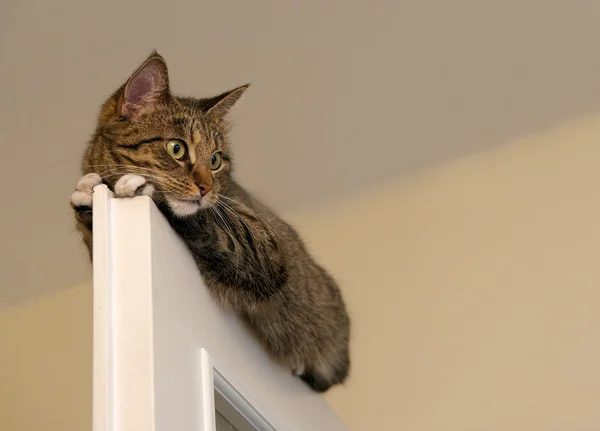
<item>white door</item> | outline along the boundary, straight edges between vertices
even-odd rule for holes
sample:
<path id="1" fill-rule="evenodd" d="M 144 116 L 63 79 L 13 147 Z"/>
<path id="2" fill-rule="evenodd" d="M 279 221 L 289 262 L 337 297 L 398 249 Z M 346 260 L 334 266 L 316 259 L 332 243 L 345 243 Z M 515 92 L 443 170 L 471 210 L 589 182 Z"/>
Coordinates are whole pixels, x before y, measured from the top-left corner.
<path id="1" fill-rule="evenodd" d="M 218 308 L 204 285 L 193 260 L 187 249 L 149 198 L 115 199 L 105 185 L 94 189 L 94 332 L 93 431 L 140 431 L 287 430 L 334 431 L 346 429 L 321 396 L 313 392 L 287 370 L 271 360 L 235 316 Z"/>

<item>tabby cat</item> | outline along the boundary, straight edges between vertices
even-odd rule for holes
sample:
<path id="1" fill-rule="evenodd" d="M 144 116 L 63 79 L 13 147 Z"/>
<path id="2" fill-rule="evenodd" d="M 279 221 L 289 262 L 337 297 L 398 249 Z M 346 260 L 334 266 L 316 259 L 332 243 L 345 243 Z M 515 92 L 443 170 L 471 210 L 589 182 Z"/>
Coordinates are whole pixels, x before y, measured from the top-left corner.
<path id="1" fill-rule="evenodd" d="M 166 62 L 155 51 L 101 107 L 97 127 L 83 158 L 83 175 L 71 197 L 78 227 L 92 256 L 92 188 L 105 182 L 117 197 L 151 196 L 172 227 L 182 238 L 191 252 L 207 287 L 222 307 L 235 311 L 257 336 L 268 352 L 316 391 L 323 392 L 346 379 L 350 367 L 349 350 L 350 321 L 339 289 L 333 278 L 309 255 L 296 231 L 242 188 L 232 177 L 232 160 L 228 131 L 227 113 L 249 86 L 245 85 L 211 98 L 199 99 L 175 96 L 170 92 Z"/>

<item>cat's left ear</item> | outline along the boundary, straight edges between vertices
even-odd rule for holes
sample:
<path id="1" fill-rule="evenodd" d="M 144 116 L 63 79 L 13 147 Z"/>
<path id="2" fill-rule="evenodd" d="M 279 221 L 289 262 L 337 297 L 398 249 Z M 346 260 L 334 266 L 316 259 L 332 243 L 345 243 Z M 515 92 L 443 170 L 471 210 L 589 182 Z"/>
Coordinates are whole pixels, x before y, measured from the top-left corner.
<path id="1" fill-rule="evenodd" d="M 144 109 L 156 104 L 167 102 L 170 95 L 169 88 L 168 72 L 166 63 L 162 56 L 154 51 L 151 56 L 134 72 L 127 82 L 121 96 L 120 107 L 120 114 L 133 119 Z"/>
<path id="2" fill-rule="evenodd" d="M 217 118 L 221 118 L 225 117 L 233 106 L 240 98 L 250 85 L 251 84 L 247 84 L 223 93 L 211 99 L 209 103 L 205 108 L 205 111 L 208 116 L 212 116 Z"/>

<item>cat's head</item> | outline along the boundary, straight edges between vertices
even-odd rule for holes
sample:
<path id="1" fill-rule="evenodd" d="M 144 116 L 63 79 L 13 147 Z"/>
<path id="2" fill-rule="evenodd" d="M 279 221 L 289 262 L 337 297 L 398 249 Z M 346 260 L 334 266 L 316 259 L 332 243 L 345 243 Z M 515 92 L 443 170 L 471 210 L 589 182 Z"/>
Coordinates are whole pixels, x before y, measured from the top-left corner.
<path id="1" fill-rule="evenodd" d="M 94 139 L 84 162 L 84 170 L 98 172 L 111 186 L 123 173 L 133 173 L 145 177 L 155 190 L 155 200 L 167 202 L 175 214 L 185 216 L 214 205 L 226 188 L 231 176 L 231 157 L 228 139 L 228 124 L 226 120 L 228 112 L 249 86 L 245 85 L 211 98 L 201 99 L 177 97 L 170 92 L 166 61 L 155 51 L 102 106 Z M 92 168 L 101 165 L 100 169 Z"/>

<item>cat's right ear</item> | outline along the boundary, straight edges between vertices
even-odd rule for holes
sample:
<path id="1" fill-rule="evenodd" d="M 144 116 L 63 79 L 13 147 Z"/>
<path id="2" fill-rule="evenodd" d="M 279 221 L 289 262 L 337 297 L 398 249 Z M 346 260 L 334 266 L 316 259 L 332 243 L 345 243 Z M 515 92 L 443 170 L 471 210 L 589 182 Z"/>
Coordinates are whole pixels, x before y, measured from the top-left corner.
<path id="1" fill-rule="evenodd" d="M 155 51 L 132 75 L 125 85 L 119 97 L 118 108 L 119 114 L 131 120 L 135 120 L 142 111 L 157 104 L 166 103 L 170 96 L 168 74 L 167 66 L 165 60 Z"/>

